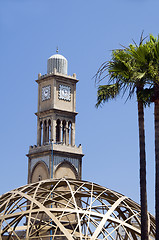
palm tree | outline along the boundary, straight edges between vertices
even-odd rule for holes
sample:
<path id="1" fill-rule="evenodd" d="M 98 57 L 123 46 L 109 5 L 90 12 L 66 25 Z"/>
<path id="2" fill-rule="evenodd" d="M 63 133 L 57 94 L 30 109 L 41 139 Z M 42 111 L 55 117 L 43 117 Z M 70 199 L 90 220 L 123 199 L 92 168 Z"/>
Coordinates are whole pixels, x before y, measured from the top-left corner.
<path id="1" fill-rule="evenodd" d="M 144 50 L 142 53 L 140 60 L 138 59 L 137 58 L 138 66 L 140 65 L 140 68 L 141 74 L 144 74 L 144 78 L 147 79 L 147 84 L 149 84 L 149 89 L 145 89 L 142 93 L 142 94 L 141 98 L 146 100 L 147 104 L 148 103 L 154 102 L 154 107 L 155 129 L 155 180 L 155 204 L 156 226 L 156 240 L 159 240 L 159 37 L 157 38 L 156 39 L 153 35 L 149 35 L 149 39 L 144 45 Z M 146 91 L 148 92 L 144 95 L 145 90 Z"/>
<path id="2" fill-rule="evenodd" d="M 140 71 L 140 66 L 138 63 L 140 62 L 135 59 L 140 59 L 144 50 L 143 43 L 142 45 L 143 40 L 141 39 L 139 46 L 130 45 L 126 48 L 112 51 L 112 58 L 110 61 L 106 62 L 101 66 L 96 75 L 96 80 L 100 81 L 107 76 L 109 80 L 107 85 L 99 85 L 97 93 L 97 107 L 103 103 L 109 100 L 114 98 L 122 92 L 124 94 L 128 89 L 128 96 L 130 99 L 135 91 L 136 91 L 138 103 L 138 112 L 139 134 L 140 158 L 140 191 L 141 213 L 141 240 L 148 240 L 148 227 L 147 206 L 147 202 L 146 179 L 146 165 L 145 142 L 144 118 L 143 99 L 143 90 L 146 83 L 145 72 Z"/>
<path id="3" fill-rule="evenodd" d="M 153 103 L 154 101 L 154 107 L 155 127 L 155 170 L 156 168 L 155 175 L 155 205 L 156 225 L 156 240 L 159 240 L 159 37 L 157 38 L 156 38 L 152 35 L 150 35 L 149 41 L 145 42 L 145 47 L 147 50 L 146 54 L 143 56 L 148 60 L 142 67 L 142 71 L 146 73 L 145 75 L 148 80 L 150 85 L 149 98 Z"/>

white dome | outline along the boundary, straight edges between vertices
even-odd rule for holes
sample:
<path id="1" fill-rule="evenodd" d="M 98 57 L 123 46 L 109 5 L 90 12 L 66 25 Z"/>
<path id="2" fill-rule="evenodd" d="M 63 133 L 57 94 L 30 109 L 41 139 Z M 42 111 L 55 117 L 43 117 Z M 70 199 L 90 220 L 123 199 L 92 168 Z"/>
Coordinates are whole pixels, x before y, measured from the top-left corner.
<path id="1" fill-rule="evenodd" d="M 59 54 L 54 54 L 56 55 L 52 55 L 48 60 L 47 65 L 47 73 L 50 74 L 48 73 L 52 73 L 54 72 L 54 68 L 56 68 L 56 70 L 58 73 L 67 74 L 67 59 L 63 56 Z"/>

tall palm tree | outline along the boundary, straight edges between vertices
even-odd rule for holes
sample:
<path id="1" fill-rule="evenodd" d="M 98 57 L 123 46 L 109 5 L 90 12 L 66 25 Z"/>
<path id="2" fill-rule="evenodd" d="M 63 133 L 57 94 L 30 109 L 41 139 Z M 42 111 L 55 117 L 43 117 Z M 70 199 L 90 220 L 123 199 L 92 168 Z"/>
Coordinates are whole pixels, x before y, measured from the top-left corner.
<path id="1" fill-rule="evenodd" d="M 101 66 L 96 75 L 96 80 L 101 80 L 107 76 L 109 80 L 107 85 L 99 85 L 97 93 L 97 107 L 103 103 L 109 100 L 114 98 L 122 92 L 125 93 L 128 89 L 128 97 L 132 97 L 133 93 L 136 91 L 138 103 L 138 112 L 139 134 L 140 158 L 140 191 L 141 213 L 141 240 L 148 240 L 148 227 L 147 206 L 147 202 L 146 179 L 146 165 L 145 142 L 144 117 L 143 100 L 143 96 L 142 92 L 146 83 L 145 72 L 140 71 L 137 59 L 142 55 L 143 47 L 141 40 L 139 46 L 131 45 L 127 48 L 112 51 L 112 59 Z M 136 58 L 134 57 L 136 53 Z"/>
<path id="2" fill-rule="evenodd" d="M 140 68 L 141 74 L 144 74 L 144 78 L 147 79 L 147 83 L 149 86 L 148 92 L 144 96 L 144 90 L 141 95 L 142 99 L 144 99 L 145 98 L 148 103 L 154 102 L 154 107 L 155 129 L 155 204 L 156 226 L 156 240 L 159 240 L 159 37 L 157 38 L 156 38 L 152 35 L 150 35 L 148 40 L 143 46 L 144 51 L 142 51 L 142 54 L 140 59 L 136 59 L 137 63 Z M 136 57 L 135 54 L 134 57 Z"/>
<path id="3" fill-rule="evenodd" d="M 142 70 L 146 72 L 145 76 L 149 81 L 151 92 L 149 92 L 149 97 L 152 103 L 153 101 L 154 103 L 154 108 L 155 128 L 155 178 L 155 205 L 156 225 L 156 240 L 159 240 L 159 37 L 157 38 L 156 38 L 152 35 L 150 35 L 149 42 L 148 40 L 145 44 L 145 48 L 148 50 L 144 56 L 148 61 L 142 66 Z"/>

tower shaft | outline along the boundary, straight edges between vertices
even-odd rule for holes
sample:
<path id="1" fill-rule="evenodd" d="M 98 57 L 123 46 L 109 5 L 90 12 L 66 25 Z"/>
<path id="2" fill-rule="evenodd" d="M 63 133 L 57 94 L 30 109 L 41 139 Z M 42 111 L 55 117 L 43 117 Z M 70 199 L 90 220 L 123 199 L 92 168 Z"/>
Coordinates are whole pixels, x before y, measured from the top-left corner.
<path id="1" fill-rule="evenodd" d="M 48 74 L 42 76 L 39 73 L 37 81 L 38 85 L 38 110 L 35 114 L 37 117 L 37 144 L 33 146 L 30 146 L 28 155 L 28 183 L 50 178 L 59 178 L 64 177 L 68 178 L 81 179 L 82 158 L 83 156 L 81 144 L 77 147 L 75 144 L 75 121 L 77 113 L 76 110 L 76 85 L 78 81 L 75 74 L 69 77 L 66 73 L 66 64 L 63 65 L 64 60 L 68 61 L 62 56 L 62 63 L 58 54 L 51 56 L 52 62 L 48 61 L 48 64 L 55 64 L 55 67 L 51 65 L 48 66 L 49 70 Z M 63 74 L 62 66 L 64 66 L 65 74 Z M 56 68 L 61 69 L 61 72 L 57 72 Z M 53 57 L 57 58 L 58 55 L 58 61 Z"/>

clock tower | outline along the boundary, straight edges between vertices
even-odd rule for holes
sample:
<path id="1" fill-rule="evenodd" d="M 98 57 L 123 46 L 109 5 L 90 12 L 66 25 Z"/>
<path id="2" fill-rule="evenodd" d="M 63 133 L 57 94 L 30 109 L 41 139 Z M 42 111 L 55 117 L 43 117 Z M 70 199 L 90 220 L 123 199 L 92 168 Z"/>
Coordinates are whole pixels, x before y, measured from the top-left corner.
<path id="1" fill-rule="evenodd" d="M 77 113 L 76 110 L 76 85 L 78 81 L 75 73 L 71 76 L 67 74 L 67 62 L 66 58 L 59 54 L 55 54 L 48 59 L 47 68 L 47 74 L 44 75 L 38 74 L 38 78 L 36 81 L 38 84 L 38 110 L 35 114 L 37 117 L 37 144 L 29 147 L 29 153 L 27 154 L 28 160 L 28 183 L 30 183 L 50 178 L 54 178 L 55 179 L 64 177 L 68 178 L 81 179 L 82 160 L 83 154 L 81 144 L 77 147 L 75 144 L 75 121 Z"/>

